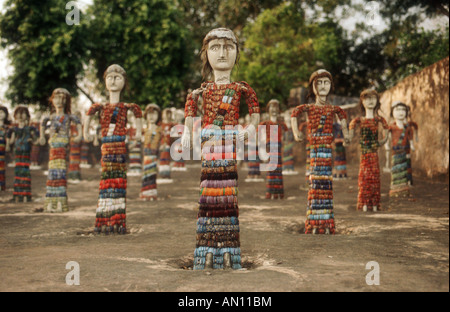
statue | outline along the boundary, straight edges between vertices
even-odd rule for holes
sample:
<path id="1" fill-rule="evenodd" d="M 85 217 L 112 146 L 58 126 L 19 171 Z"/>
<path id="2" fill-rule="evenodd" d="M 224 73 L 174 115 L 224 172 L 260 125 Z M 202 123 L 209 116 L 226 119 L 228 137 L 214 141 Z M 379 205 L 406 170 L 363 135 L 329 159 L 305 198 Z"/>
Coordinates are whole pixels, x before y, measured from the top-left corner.
<path id="1" fill-rule="evenodd" d="M 146 106 L 143 117 L 147 124 L 147 129 L 145 130 L 143 147 L 144 155 L 143 163 L 142 186 L 140 194 L 140 198 L 146 200 L 157 200 L 157 163 L 162 132 L 161 128 L 159 124 L 161 120 L 161 110 L 159 106 L 153 103 Z"/>
<path id="2" fill-rule="evenodd" d="M 239 43 L 233 32 L 225 28 L 218 28 L 209 32 L 204 39 L 201 51 L 201 57 L 203 64 L 202 76 L 207 79 L 211 76 L 214 80 L 202 83 L 201 87 L 188 94 L 185 109 L 185 129 L 182 139 L 183 148 L 187 149 L 191 147 L 194 119 L 197 113 L 197 105 L 200 95 L 203 100 L 202 141 L 202 161 L 199 208 L 197 223 L 197 241 L 194 256 L 194 269 L 215 269 L 228 268 L 237 269 L 241 268 L 237 191 L 236 141 L 244 142 L 246 133 L 253 131 L 254 136 L 259 122 L 259 105 L 255 92 L 246 82 L 231 82 L 231 72 L 239 58 Z M 243 131 L 235 131 L 238 125 L 240 100 L 242 96 L 246 98 L 252 126 Z"/>
<path id="3" fill-rule="evenodd" d="M 159 164 L 159 179 L 158 183 L 172 183 L 173 181 L 171 178 L 171 169 L 170 165 L 171 161 L 170 148 L 172 141 L 171 135 L 170 134 L 171 130 L 174 125 L 172 121 L 172 112 L 169 108 L 162 110 L 162 115 L 161 128 L 162 132 L 160 145 Z"/>
<path id="4" fill-rule="evenodd" d="M 142 167 L 141 142 L 135 140 L 136 134 L 136 127 L 134 129 L 135 119 L 131 111 L 128 111 L 128 120 L 129 124 L 128 133 L 128 140 L 129 162 L 129 169 L 127 173 L 128 176 L 141 176 L 142 171 Z"/>
<path id="5" fill-rule="evenodd" d="M 79 183 L 81 180 L 81 171 L 80 166 L 81 160 L 82 131 L 79 131 L 78 123 L 72 122 L 70 126 L 70 148 L 69 157 L 68 178 L 68 182 L 73 183 Z M 81 122 L 81 111 L 75 111 L 74 116 Z"/>
<path id="6" fill-rule="evenodd" d="M 361 93 L 359 104 L 364 117 L 357 117 L 350 122 L 349 129 L 350 129 L 349 136 L 352 140 L 356 128 L 359 124 L 360 130 L 360 145 L 361 151 L 358 184 L 359 190 L 358 195 L 357 210 L 361 210 L 365 212 L 370 211 L 376 211 L 380 209 L 380 200 L 381 196 L 380 187 L 380 170 L 378 154 L 378 148 L 384 144 L 388 138 L 387 131 L 389 128 L 385 119 L 377 114 L 381 106 L 378 93 L 374 90 L 365 90 Z M 379 123 L 386 130 L 381 141 L 378 140 L 378 133 Z"/>
<path id="7" fill-rule="evenodd" d="M 412 120 L 411 115 L 411 107 L 407 105 L 408 109 L 408 127 L 411 127 L 413 132 L 414 142 L 417 143 L 419 142 L 418 129 L 418 124 Z M 413 186 L 412 166 L 411 165 L 411 148 L 407 150 L 407 169 L 408 173 L 407 175 L 408 183 L 410 187 Z"/>
<path id="8" fill-rule="evenodd" d="M 0 105 L 0 191 L 5 191 L 6 189 L 5 177 L 6 167 L 5 159 L 6 145 L 8 130 L 10 123 L 9 116 L 9 112 L 5 106 Z"/>
<path id="9" fill-rule="evenodd" d="M 276 169 L 272 171 L 267 171 L 266 182 L 266 199 L 283 199 L 284 197 L 283 177 L 282 168 L 282 143 L 283 133 L 287 131 L 287 127 L 284 121 L 280 119 L 280 108 L 279 101 L 275 99 L 271 99 L 268 103 L 266 108 L 270 119 L 259 124 L 265 126 L 266 133 L 265 140 L 270 157 L 271 156 L 277 161 Z M 276 151 L 275 155 L 270 155 L 271 151 Z M 272 131 L 276 131 L 276 133 L 271 134 Z M 271 138 L 276 138 L 276 140 L 271 140 Z"/>
<path id="10" fill-rule="evenodd" d="M 82 130 L 81 123 L 77 117 L 71 114 L 71 97 L 69 92 L 63 88 L 58 88 L 54 90 L 50 99 L 51 110 L 51 114 L 50 118 L 43 118 L 40 131 L 40 145 L 43 146 L 47 143 L 44 135 L 46 123 L 50 120 L 49 152 L 48 175 L 46 186 L 47 191 L 44 206 L 45 212 L 64 212 L 68 211 L 67 196 L 67 180 L 66 173 L 67 169 L 66 156 L 69 143 L 70 131 L 70 125 L 72 121 L 77 124 L 78 135 L 74 141 L 81 142 Z"/>
<path id="11" fill-rule="evenodd" d="M 261 178 L 260 165 L 260 159 L 258 153 L 258 143 L 256 140 L 246 139 L 247 151 L 247 164 L 248 170 L 247 177 L 244 182 L 261 182 L 265 181 Z M 245 117 L 245 123 L 247 126 L 251 124 L 251 118 L 248 113 Z"/>
<path id="12" fill-rule="evenodd" d="M 391 108 L 391 117 L 394 118 L 394 122 L 389 126 L 388 140 L 385 145 L 386 155 L 386 163 L 385 168 L 389 171 L 389 160 L 391 157 L 390 152 L 392 152 L 391 184 L 389 195 L 392 197 L 406 197 L 410 196 L 410 192 L 408 180 L 408 159 L 407 157 L 409 150 L 413 151 L 415 150 L 413 142 L 413 128 L 407 123 L 408 109 L 407 105 L 401 102 L 395 102 Z"/>
<path id="13" fill-rule="evenodd" d="M 333 83 L 331 74 L 327 71 L 322 69 L 313 73 L 310 78 L 309 83 L 310 87 L 308 97 L 312 97 L 316 103 L 297 106 L 294 110 L 291 116 L 291 120 L 295 141 L 303 141 L 298 127 L 297 116 L 304 113 L 308 114 L 308 134 L 310 146 L 310 184 L 308 194 L 307 217 L 305 227 L 305 233 L 320 234 L 335 234 L 335 228 L 333 206 L 332 169 L 333 119 L 335 115 L 340 119 L 344 135 L 344 139 L 348 144 L 348 132 L 347 127 L 346 114 L 340 107 L 331 105 L 326 98 L 333 89 Z"/>
<path id="14" fill-rule="evenodd" d="M 14 118 L 17 124 L 17 125 L 9 129 L 8 137 L 6 147 L 7 153 L 10 149 L 10 145 L 14 144 L 15 165 L 15 175 L 13 195 L 13 201 L 18 202 L 30 202 L 32 198 L 31 187 L 30 158 L 31 148 L 32 144 L 38 144 L 38 131 L 36 128 L 29 126 L 30 118 L 28 107 L 20 105 L 14 111 Z"/>
<path id="15" fill-rule="evenodd" d="M 127 82 L 127 76 L 125 70 L 120 66 L 115 64 L 108 67 L 104 74 L 104 78 L 106 83 L 106 87 L 109 92 L 109 103 L 103 104 L 95 103 L 88 109 L 83 135 L 86 142 L 91 142 L 92 138 L 89 132 L 90 123 L 94 115 L 98 113 L 100 122 L 101 129 L 102 143 L 101 147 L 102 159 L 101 163 L 102 169 L 95 226 L 94 232 L 108 234 L 113 233 L 126 234 L 126 190 L 127 186 L 126 163 L 126 140 L 127 111 L 131 110 L 136 118 L 136 140 L 140 141 L 142 132 L 141 123 L 142 112 L 139 106 L 135 104 L 124 103 L 120 101 L 122 91 Z"/>
<path id="16" fill-rule="evenodd" d="M 41 149 L 40 144 L 36 144 L 32 146 L 30 162 L 30 170 L 37 170 L 41 169 L 40 163 L 40 159 Z M 42 112 L 40 110 L 36 109 L 34 113 L 34 118 L 31 120 L 30 125 L 36 129 L 40 129 L 40 124 L 42 116 Z M 40 135 L 40 133 L 37 134 Z"/>

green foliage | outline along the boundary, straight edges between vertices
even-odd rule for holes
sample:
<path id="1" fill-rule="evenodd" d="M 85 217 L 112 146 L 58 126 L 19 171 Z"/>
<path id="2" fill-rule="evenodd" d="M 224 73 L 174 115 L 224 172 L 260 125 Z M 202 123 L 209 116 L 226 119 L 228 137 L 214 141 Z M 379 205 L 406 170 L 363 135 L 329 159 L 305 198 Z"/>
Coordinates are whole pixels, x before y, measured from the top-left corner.
<path id="1" fill-rule="evenodd" d="M 275 8 L 262 12 L 255 21 L 244 28 L 243 35 L 245 44 L 241 58 L 238 79 L 247 81 L 257 92 L 258 97 L 261 103 L 265 103 L 274 98 L 286 103 L 291 87 L 307 84 L 311 73 L 318 68 L 335 68 L 340 61 L 342 42 L 338 32 L 339 26 L 329 21 L 322 23 L 306 23 L 304 11 L 292 4 L 284 3 Z"/>
<path id="2" fill-rule="evenodd" d="M 186 74 L 193 54 L 188 50 L 187 45 L 190 39 L 189 33 L 183 24 L 181 11 L 176 8 L 174 1 L 158 0 L 120 0 L 116 1 L 96 0 L 87 12 L 91 19 L 87 21 L 87 28 L 91 30 L 88 35 L 90 56 L 94 61 L 100 81 L 103 81 L 103 73 L 109 65 L 116 63 L 124 67 L 127 73 L 130 88 L 124 95 L 124 100 L 133 101 L 140 104 L 146 104 L 153 102 L 163 106 L 175 105 L 179 106 L 184 104 L 183 86 L 183 78 Z"/>
<path id="3" fill-rule="evenodd" d="M 11 63 L 14 68 L 14 72 L 9 79 L 9 87 L 6 95 L 13 105 L 20 104 L 38 103 L 43 106 L 48 106 L 48 99 L 55 88 L 60 87 L 66 88 L 75 96 L 77 91 L 76 82 L 76 76 L 82 69 L 85 52 L 85 35 L 86 29 L 82 26 L 68 26 L 65 21 L 66 15 L 69 11 L 65 9 L 66 1 L 58 0 L 44 0 L 40 1 L 24 0 L 8 0 L 5 4 L 6 12 L 0 16 L 0 25 L 1 45 L 8 48 Z"/>

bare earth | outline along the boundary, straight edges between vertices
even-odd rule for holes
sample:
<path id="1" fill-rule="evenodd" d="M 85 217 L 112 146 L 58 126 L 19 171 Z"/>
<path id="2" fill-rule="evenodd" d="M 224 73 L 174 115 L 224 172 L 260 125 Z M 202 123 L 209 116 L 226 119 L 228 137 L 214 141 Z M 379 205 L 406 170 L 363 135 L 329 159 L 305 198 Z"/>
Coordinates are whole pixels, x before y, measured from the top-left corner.
<path id="1" fill-rule="evenodd" d="M 356 212 L 358 165 L 349 165 L 350 180 L 334 182 L 335 212 L 337 234 L 333 236 L 303 234 L 306 208 L 307 190 L 298 188 L 305 185 L 304 166 L 297 165 L 298 175 L 284 177 L 286 200 L 264 200 L 265 183 L 244 183 L 246 171 L 240 170 L 239 200 L 243 270 L 193 271 L 192 266 L 195 241 L 196 221 L 200 168 L 198 164 L 191 164 L 187 172 L 172 172 L 174 184 L 158 185 L 159 199 L 156 203 L 139 201 L 140 177 L 128 177 L 127 216 L 128 235 L 106 236 L 89 234 L 93 229 L 98 191 L 99 169 L 82 169 L 83 182 L 68 188 L 70 212 L 58 214 L 33 212 L 43 206 L 46 177 L 41 169 L 32 171 L 33 203 L 17 204 L 7 202 L 12 198 L 13 168 L 7 168 L 7 191 L 0 194 L 0 291 L 247 291 L 296 291 L 449 291 L 449 185 L 415 177 L 414 199 L 389 204 L 388 195 L 390 174 L 382 174 L 382 203 L 384 211 L 376 213 Z M 66 286 L 67 264 L 71 260 L 80 264 L 80 286 Z M 372 270 L 365 267 L 370 260 L 378 262 L 380 269 L 380 285 L 367 286 L 366 275 Z"/>

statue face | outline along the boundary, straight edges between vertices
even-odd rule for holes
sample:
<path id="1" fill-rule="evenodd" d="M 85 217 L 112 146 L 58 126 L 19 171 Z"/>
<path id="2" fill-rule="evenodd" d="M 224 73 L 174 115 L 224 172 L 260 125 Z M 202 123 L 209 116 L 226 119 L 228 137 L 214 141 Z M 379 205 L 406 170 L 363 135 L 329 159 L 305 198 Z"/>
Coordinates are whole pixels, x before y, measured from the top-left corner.
<path id="1" fill-rule="evenodd" d="M 53 98 L 52 103 L 57 110 L 59 109 L 63 109 L 65 105 L 64 100 L 64 94 L 60 92 L 59 92 L 55 94 L 54 94 Z"/>
<path id="2" fill-rule="evenodd" d="M 112 91 L 121 91 L 123 88 L 125 84 L 125 80 L 123 76 L 120 74 L 115 72 L 111 72 L 113 73 L 110 73 L 106 76 L 105 81 L 107 90 Z"/>
<path id="3" fill-rule="evenodd" d="M 227 39 L 213 39 L 208 43 L 208 47 L 207 52 L 208 60 L 213 70 L 219 70 L 223 71 L 227 70 L 231 70 L 234 66 L 236 59 L 237 53 L 237 49 L 235 44 L 231 40 Z"/>
<path id="4" fill-rule="evenodd" d="M 274 117 L 278 116 L 279 112 L 279 107 L 278 109 L 277 105 L 270 105 L 269 108 L 269 112 L 268 110 L 269 116 Z"/>
<path id="5" fill-rule="evenodd" d="M 24 112 L 20 113 L 16 115 L 17 122 L 26 122 L 28 119 L 28 117 L 26 113 Z"/>
<path id="6" fill-rule="evenodd" d="M 0 110 L 0 121 L 4 122 L 6 118 L 6 115 L 4 111 L 2 110 Z"/>
<path id="7" fill-rule="evenodd" d="M 366 110 L 372 110 L 376 107 L 377 103 L 377 97 L 375 95 L 371 95 L 367 97 L 365 97 L 362 101 L 363 105 Z"/>
<path id="8" fill-rule="evenodd" d="M 313 85 L 314 89 L 314 93 L 319 96 L 327 96 L 329 93 L 331 89 L 331 80 L 327 77 L 320 77 L 322 78 L 318 78 L 315 84 Z"/>
<path id="9" fill-rule="evenodd" d="M 149 112 L 146 117 L 147 121 L 153 124 L 155 124 L 158 120 L 159 115 L 158 111 L 154 110 L 150 112 Z"/>
<path id="10" fill-rule="evenodd" d="M 406 118 L 407 114 L 407 110 L 404 106 L 400 105 L 397 105 L 393 110 L 393 117 L 397 120 L 404 120 Z"/>

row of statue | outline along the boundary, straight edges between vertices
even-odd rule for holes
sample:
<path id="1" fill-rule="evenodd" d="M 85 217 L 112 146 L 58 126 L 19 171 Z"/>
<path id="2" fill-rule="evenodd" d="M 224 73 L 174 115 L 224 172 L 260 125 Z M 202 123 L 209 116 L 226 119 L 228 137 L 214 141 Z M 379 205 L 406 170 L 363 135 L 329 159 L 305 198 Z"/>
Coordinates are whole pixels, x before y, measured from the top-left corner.
<path id="1" fill-rule="evenodd" d="M 175 149 L 185 152 L 195 148 L 195 130 L 201 128 L 201 177 L 194 269 L 217 268 L 241 268 L 238 208 L 237 144 L 246 141 L 248 146 L 248 181 L 259 181 L 262 151 L 250 137 L 257 134 L 258 126 L 264 126 L 265 133 L 258 133 L 266 145 L 265 151 L 276 161 L 266 178 L 266 198 L 284 198 L 283 157 L 286 173 L 293 173 L 293 142 L 307 140 L 307 163 L 306 172 L 308 189 L 305 233 L 320 234 L 335 234 L 332 179 L 346 178 L 345 148 L 355 136 L 355 130 L 359 127 L 360 161 L 357 209 L 364 211 L 380 211 L 380 170 L 378 152 L 380 146 L 385 146 L 387 163 L 392 159 L 390 196 L 409 196 L 409 187 L 412 183 L 411 166 L 411 152 L 414 148 L 413 139 L 417 126 L 409 120 L 409 107 L 400 101 L 391 105 L 391 116 L 394 121 L 390 126 L 379 114 L 380 96 L 375 90 L 363 90 L 359 103 L 362 115 L 348 122 L 347 115 L 343 109 L 329 103 L 328 97 L 334 88 L 332 74 L 320 68 L 310 76 L 308 102 L 289 110 L 290 117 L 281 118 L 279 101 L 273 99 L 266 104 L 267 120 L 261 121 L 260 108 L 256 93 L 247 82 L 231 82 L 231 73 L 239 57 L 239 43 L 231 29 L 219 28 L 209 32 L 204 39 L 201 54 L 203 65 L 202 74 L 206 82 L 188 94 L 185 106 L 184 125 L 176 124 L 172 121 L 171 110 L 162 111 L 157 104 L 148 104 L 143 112 L 138 104 L 121 102 L 121 93 L 127 82 L 127 75 L 124 69 L 116 64 L 109 66 L 103 75 L 109 95 L 109 103 L 93 103 L 87 112 L 82 128 L 79 116 L 70 113 L 71 96 L 67 90 L 58 87 L 50 98 L 52 116 L 41 121 L 39 130 L 29 125 L 30 114 L 27 107 L 21 106 L 14 110 L 15 126 L 9 127 L 8 110 L 0 106 L 0 182 L 4 190 L 4 154 L 14 145 L 15 168 L 14 199 L 26 201 L 31 200 L 31 178 L 29 167 L 32 144 L 46 144 L 45 127 L 50 123 L 48 176 L 45 210 L 52 212 L 67 211 L 66 154 L 69 144 L 78 144 L 73 157 L 79 159 L 80 141 L 91 142 L 97 140 L 89 130 L 94 119 L 98 116 L 101 141 L 101 175 L 94 233 L 127 233 L 126 219 L 127 158 L 130 170 L 141 171 L 142 180 L 141 199 L 157 199 L 156 180 L 157 167 L 162 178 L 170 178 L 171 147 L 172 143 L 170 133 L 176 132 L 181 137 Z M 242 96 L 248 107 L 248 117 L 240 118 L 239 110 Z M 126 127 L 130 117 L 134 117 L 133 133 Z M 244 125 L 246 131 L 230 131 L 238 124 Z M 184 167 L 183 161 L 179 160 L 175 167 Z M 336 157 L 333 162 L 333 141 Z M 379 125 L 383 130 L 380 139 Z M 223 147 L 217 153 L 216 146 Z M 144 156 L 141 161 L 141 149 Z"/>

